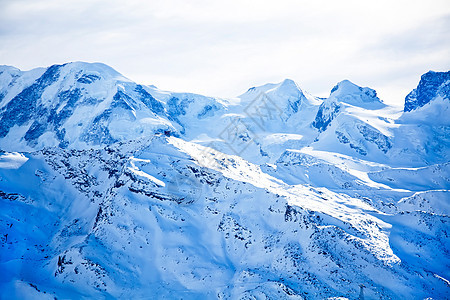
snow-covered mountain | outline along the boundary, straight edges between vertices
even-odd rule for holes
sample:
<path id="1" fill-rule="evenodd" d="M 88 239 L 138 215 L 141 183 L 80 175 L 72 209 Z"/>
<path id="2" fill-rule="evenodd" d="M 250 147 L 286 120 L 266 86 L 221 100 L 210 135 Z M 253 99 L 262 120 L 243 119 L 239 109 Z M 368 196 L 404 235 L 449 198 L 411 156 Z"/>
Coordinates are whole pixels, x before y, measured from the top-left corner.
<path id="1" fill-rule="evenodd" d="M 404 112 L 383 103 L 373 89 L 360 87 L 347 80 L 337 83 L 326 100 L 312 96 L 291 80 L 255 87 L 231 100 L 186 93 L 174 93 L 134 83 L 106 65 L 77 62 L 24 72 L 12 67 L 0 66 L 0 297 L 7 299 L 87 298 L 264 299 L 446 299 L 450 293 L 449 217 L 450 161 L 448 77 L 450 73 L 429 72 L 423 76 L 417 88 L 406 97 Z"/>
<path id="2" fill-rule="evenodd" d="M 1 93 L 0 101 L 1 113 L 0 126 L 1 148 L 6 149 L 18 150 L 20 144 L 22 150 L 28 150 L 51 146 L 84 148 L 92 146 L 110 144 L 134 136 L 151 134 L 160 131 L 176 131 L 167 119 L 167 115 L 162 103 L 150 95 L 149 88 L 134 83 L 124 77 L 108 66 L 101 64 L 71 63 L 63 65 L 55 65 L 45 70 L 41 69 L 23 72 L 11 67 L 2 67 L 0 71 Z"/>
<path id="3" fill-rule="evenodd" d="M 361 156 L 379 156 L 380 152 L 387 153 L 392 147 L 389 130 L 392 127 L 389 121 L 385 116 L 386 105 L 378 98 L 375 90 L 368 88 L 362 88 L 354 84 L 347 80 L 337 84 L 332 90 L 330 96 L 320 106 L 314 121 L 312 125 L 321 133 L 314 144 L 319 149 L 334 149 L 336 152 L 336 146 L 343 152 L 351 155 L 355 152 Z"/>

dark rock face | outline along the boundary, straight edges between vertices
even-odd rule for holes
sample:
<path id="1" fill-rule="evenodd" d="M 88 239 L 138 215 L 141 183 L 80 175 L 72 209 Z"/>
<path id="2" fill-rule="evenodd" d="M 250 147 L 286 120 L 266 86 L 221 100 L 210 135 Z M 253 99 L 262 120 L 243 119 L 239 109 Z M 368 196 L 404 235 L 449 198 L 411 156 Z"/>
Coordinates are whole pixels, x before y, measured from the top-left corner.
<path id="1" fill-rule="evenodd" d="M 137 85 L 135 89 L 135 90 L 139 95 L 140 96 L 140 100 L 150 109 L 155 113 L 159 115 L 164 115 L 165 111 L 163 106 L 162 103 L 157 100 L 149 93 L 144 89 L 142 85 Z"/>
<path id="2" fill-rule="evenodd" d="M 217 111 L 220 109 L 217 105 L 213 104 L 214 105 L 208 105 L 204 106 L 202 110 L 198 113 L 197 118 L 202 119 L 213 116 L 215 111 Z"/>
<path id="3" fill-rule="evenodd" d="M 130 105 L 137 106 L 132 104 L 135 104 L 135 102 L 132 98 L 123 92 L 121 91 L 116 91 L 118 92 L 114 95 L 112 104 L 111 105 L 112 108 L 121 108 L 125 110 L 132 111 L 133 109 L 134 108 Z"/>
<path id="4" fill-rule="evenodd" d="M 90 84 L 95 82 L 96 81 L 101 79 L 102 78 L 98 76 L 93 74 L 84 74 L 79 78 L 78 77 L 77 82 L 85 84 Z"/>
<path id="5" fill-rule="evenodd" d="M 416 109 L 423 106 L 428 103 L 437 96 L 441 96 L 446 99 L 450 99 L 450 71 L 446 72 L 437 72 L 429 71 L 422 76 L 418 86 L 406 96 L 405 101 L 404 112 L 408 112 Z"/>
<path id="6" fill-rule="evenodd" d="M 392 144 L 389 138 L 386 136 L 382 134 L 377 130 L 367 125 L 359 124 L 358 123 L 357 127 L 359 131 L 366 141 L 373 143 L 384 153 L 387 153 L 388 150 L 392 148 Z"/>
<path id="7" fill-rule="evenodd" d="M 112 137 L 110 132 L 108 128 L 108 123 L 112 113 L 112 109 L 107 109 L 102 113 L 94 118 L 91 125 L 89 130 L 82 135 L 80 138 L 88 144 L 102 144 L 109 145 L 119 141 Z"/>
<path id="8" fill-rule="evenodd" d="M 324 103 L 320 106 L 317 114 L 315 119 L 312 124 L 312 126 L 316 128 L 321 132 L 325 131 L 331 122 L 339 112 L 340 110 L 340 105 L 335 102 L 331 102 L 328 106 Z"/>
<path id="9" fill-rule="evenodd" d="M 339 131 L 336 130 L 335 133 L 337 138 L 339 142 L 343 144 L 347 144 L 358 153 L 361 155 L 365 156 L 367 155 L 367 151 L 364 149 L 354 141 L 352 141 L 346 133 Z"/>
<path id="10" fill-rule="evenodd" d="M 42 95 L 44 89 L 56 81 L 59 76 L 59 69 L 63 66 L 55 65 L 48 68 L 44 74 L 33 84 L 25 89 L 10 101 L 2 111 L 0 111 L 0 139 L 6 136 L 11 128 L 15 125 L 22 125 L 29 121 L 32 117 L 36 115 L 37 105 L 38 100 Z M 30 139 L 41 134 L 42 126 L 34 124 L 32 131 L 28 136 Z"/>

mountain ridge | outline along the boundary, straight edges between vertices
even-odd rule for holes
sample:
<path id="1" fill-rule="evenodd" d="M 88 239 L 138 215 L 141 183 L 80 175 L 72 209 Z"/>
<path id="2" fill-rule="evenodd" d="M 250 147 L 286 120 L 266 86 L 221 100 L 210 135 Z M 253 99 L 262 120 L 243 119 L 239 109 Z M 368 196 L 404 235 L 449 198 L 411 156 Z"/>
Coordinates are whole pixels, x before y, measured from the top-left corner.
<path id="1" fill-rule="evenodd" d="M 420 94 L 427 99 L 421 106 L 399 115 L 379 99 L 375 91 L 346 81 L 339 82 L 326 99 L 312 96 L 291 80 L 255 87 L 234 99 L 223 99 L 187 93 L 174 93 L 135 83 L 105 65 L 76 63 L 23 72 L 10 69 L 16 76 L 0 71 L 0 200 L 0 297 L 10 299 L 87 298 L 168 298 L 357 299 L 442 299 L 450 292 L 449 219 L 447 202 L 450 194 L 450 126 L 447 116 L 449 101 L 443 95 L 446 85 L 431 76 L 431 90 Z"/>

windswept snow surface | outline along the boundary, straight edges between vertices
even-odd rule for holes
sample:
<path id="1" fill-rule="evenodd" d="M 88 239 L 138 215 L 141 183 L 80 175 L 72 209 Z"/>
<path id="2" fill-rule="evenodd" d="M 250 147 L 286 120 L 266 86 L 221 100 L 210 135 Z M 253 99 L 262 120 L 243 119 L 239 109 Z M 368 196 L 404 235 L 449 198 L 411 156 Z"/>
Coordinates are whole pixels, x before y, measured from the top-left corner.
<path id="1" fill-rule="evenodd" d="M 327 99 L 313 97 L 291 80 L 250 88 L 247 92 L 233 99 L 221 99 L 186 93 L 174 93 L 134 83 L 106 65 L 77 62 L 24 72 L 9 66 L 0 66 L 0 299 L 140 298 L 161 299 L 369 299 L 447 299 L 450 294 L 450 250 L 449 227 L 450 199 L 449 120 L 446 113 L 449 106 L 448 73 L 430 72 L 423 76 L 419 85 L 406 99 L 404 111 L 385 105 L 373 89 L 358 86 L 347 80 L 337 83 Z"/>

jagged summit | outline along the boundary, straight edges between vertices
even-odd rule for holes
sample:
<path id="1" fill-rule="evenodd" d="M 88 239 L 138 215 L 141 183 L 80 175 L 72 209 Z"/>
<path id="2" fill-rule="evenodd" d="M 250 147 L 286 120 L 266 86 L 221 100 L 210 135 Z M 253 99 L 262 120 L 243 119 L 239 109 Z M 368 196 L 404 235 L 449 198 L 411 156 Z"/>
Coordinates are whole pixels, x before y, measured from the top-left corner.
<path id="1" fill-rule="evenodd" d="M 404 111 L 407 112 L 414 110 L 425 105 L 434 99 L 440 97 L 443 99 L 450 99 L 450 71 L 446 72 L 439 72 L 429 71 L 421 76 L 421 79 L 417 87 L 406 96 L 405 100 Z"/>

